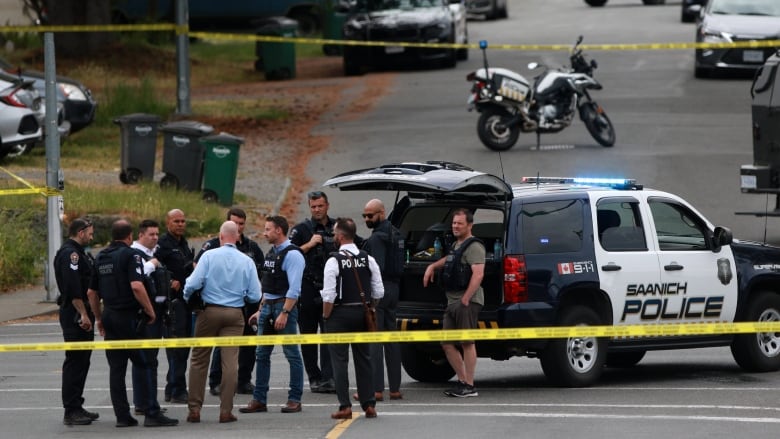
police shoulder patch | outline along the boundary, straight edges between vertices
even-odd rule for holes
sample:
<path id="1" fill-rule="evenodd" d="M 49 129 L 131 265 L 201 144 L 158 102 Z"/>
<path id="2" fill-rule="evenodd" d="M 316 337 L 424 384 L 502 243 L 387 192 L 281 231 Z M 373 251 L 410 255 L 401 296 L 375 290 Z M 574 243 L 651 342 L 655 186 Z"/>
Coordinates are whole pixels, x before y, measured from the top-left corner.
<path id="1" fill-rule="evenodd" d="M 204 251 L 205 251 L 211 248 L 211 244 L 210 241 L 207 241 L 202 245 L 201 250 Z"/>
<path id="2" fill-rule="evenodd" d="M 80 260 L 78 253 L 74 251 L 69 255 L 71 265 L 73 265 L 77 266 L 79 262 L 79 258 Z"/>

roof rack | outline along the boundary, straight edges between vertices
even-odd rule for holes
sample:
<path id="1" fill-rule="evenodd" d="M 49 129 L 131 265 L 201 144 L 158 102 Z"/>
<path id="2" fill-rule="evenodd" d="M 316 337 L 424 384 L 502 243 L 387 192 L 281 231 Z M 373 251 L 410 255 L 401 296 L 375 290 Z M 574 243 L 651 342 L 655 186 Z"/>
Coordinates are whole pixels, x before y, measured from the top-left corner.
<path id="1" fill-rule="evenodd" d="M 522 182 L 533 184 L 567 184 L 589 186 L 597 186 L 608 187 L 616 189 L 631 190 L 643 190 L 643 185 L 637 183 L 635 179 L 613 178 L 568 177 L 556 177 L 534 176 L 532 177 L 522 177 Z"/>

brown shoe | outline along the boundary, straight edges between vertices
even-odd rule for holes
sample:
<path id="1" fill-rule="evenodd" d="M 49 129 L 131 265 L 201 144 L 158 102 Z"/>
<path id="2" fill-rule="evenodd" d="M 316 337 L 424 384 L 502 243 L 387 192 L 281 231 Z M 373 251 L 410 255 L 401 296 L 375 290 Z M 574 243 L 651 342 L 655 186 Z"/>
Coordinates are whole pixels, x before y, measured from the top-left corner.
<path id="1" fill-rule="evenodd" d="M 289 399 L 285 405 L 281 407 L 281 412 L 284 413 L 294 413 L 301 412 L 302 410 L 302 404 L 299 402 L 289 401 Z"/>
<path id="2" fill-rule="evenodd" d="M 232 413 L 228 412 L 226 413 L 221 413 L 219 417 L 219 423 L 228 423 L 237 421 L 237 419 Z"/>
<path id="3" fill-rule="evenodd" d="M 397 392 L 390 392 L 389 395 L 390 400 L 399 400 L 403 399 L 403 396 L 401 392 L 399 391 Z"/>
<path id="4" fill-rule="evenodd" d="M 195 410 L 190 410 L 188 415 L 186 419 L 187 422 L 194 423 L 199 423 L 200 421 L 200 412 Z"/>
<path id="5" fill-rule="evenodd" d="M 374 406 L 369 406 L 365 408 L 365 417 L 368 418 L 375 418 L 377 417 L 377 413 Z"/>
<path id="6" fill-rule="evenodd" d="M 331 418 L 336 419 L 352 419 L 352 411 L 350 407 L 346 407 L 346 408 L 341 409 L 336 412 L 331 414 Z"/>
<path id="7" fill-rule="evenodd" d="M 239 408 L 239 412 L 244 413 L 252 413 L 267 412 L 267 408 L 266 404 L 263 404 L 253 399 L 248 404 L 246 407 Z"/>
<path id="8" fill-rule="evenodd" d="M 374 397 L 375 395 L 375 401 L 384 401 L 383 394 L 383 392 L 375 392 Z M 360 401 L 358 393 L 354 393 L 353 396 L 353 400 L 358 401 Z"/>

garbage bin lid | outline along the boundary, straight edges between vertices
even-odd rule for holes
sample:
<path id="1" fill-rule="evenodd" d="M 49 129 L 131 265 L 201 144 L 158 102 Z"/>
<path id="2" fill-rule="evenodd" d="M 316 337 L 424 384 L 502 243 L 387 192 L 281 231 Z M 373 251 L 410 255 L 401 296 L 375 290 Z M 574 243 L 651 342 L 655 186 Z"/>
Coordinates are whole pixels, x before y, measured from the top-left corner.
<path id="1" fill-rule="evenodd" d="M 195 121 L 177 121 L 164 124 L 159 129 L 164 132 L 194 136 L 203 136 L 211 134 L 213 132 L 214 128 L 210 125 Z"/>
<path id="2" fill-rule="evenodd" d="M 200 140 L 202 143 L 219 144 L 225 144 L 240 145 L 244 143 L 245 139 L 241 137 L 235 136 L 229 133 L 221 132 L 221 133 L 201 138 Z"/>
<path id="3" fill-rule="evenodd" d="M 297 30 L 298 26 L 298 21 L 282 16 L 277 17 L 268 17 L 250 21 L 251 24 L 256 27 L 256 33 L 259 35 L 281 36 L 284 31 Z"/>
<path id="4" fill-rule="evenodd" d="M 152 114 L 138 113 L 129 114 L 120 116 L 113 120 L 114 124 L 131 123 L 129 122 L 144 123 L 158 123 L 162 120 L 159 116 Z"/>

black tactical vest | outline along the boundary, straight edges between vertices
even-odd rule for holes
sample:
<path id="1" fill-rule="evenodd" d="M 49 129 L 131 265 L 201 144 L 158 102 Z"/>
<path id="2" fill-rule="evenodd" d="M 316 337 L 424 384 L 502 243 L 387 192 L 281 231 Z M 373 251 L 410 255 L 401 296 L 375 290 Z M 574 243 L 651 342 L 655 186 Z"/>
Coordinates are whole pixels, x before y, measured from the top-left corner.
<path id="1" fill-rule="evenodd" d="M 474 242 L 482 242 L 477 238 L 472 236 L 464 241 L 457 250 L 453 250 L 447 255 L 442 273 L 442 281 L 446 290 L 451 291 L 458 291 L 467 289 L 472 273 L 471 266 L 462 262 L 462 256 L 466 249 Z"/>
<path id="2" fill-rule="evenodd" d="M 125 245 L 112 243 L 109 247 L 101 251 L 98 255 L 95 263 L 98 280 L 98 290 L 106 308 L 116 311 L 134 311 L 140 308 L 133 294 L 127 272 L 128 266 L 136 255 L 134 250 Z"/>
<path id="3" fill-rule="evenodd" d="M 282 267 L 284 259 L 289 251 L 301 251 L 300 248 L 292 244 L 290 244 L 278 253 L 272 247 L 264 261 L 262 269 L 261 280 L 262 291 L 265 293 L 284 296 L 290 288 L 286 272 L 283 271 Z"/>
<path id="4" fill-rule="evenodd" d="M 339 277 L 337 284 L 337 297 L 334 303 L 339 304 L 339 303 L 350 304 L 362 303 L 360 293 L 353 267 L 356 267 L 358 276 L 364 293 L 366 302 L 370 301 L 371 297 L 371 272 L 369 266 L 369 255 L 364 251 L 360 251 L 357 255 L 345 251 L 334 253 L 332 255 L 338 261 Z"/>

